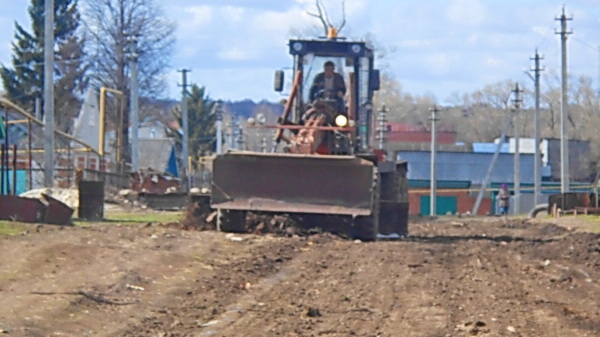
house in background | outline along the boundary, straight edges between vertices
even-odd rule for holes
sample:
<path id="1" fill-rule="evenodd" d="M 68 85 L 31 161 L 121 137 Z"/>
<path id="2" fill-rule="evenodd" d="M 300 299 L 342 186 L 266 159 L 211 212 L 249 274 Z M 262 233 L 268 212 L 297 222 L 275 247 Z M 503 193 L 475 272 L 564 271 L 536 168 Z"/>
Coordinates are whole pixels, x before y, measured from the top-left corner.
<path id="1" fill-rule="evenodd" d="M 151 169 L 162 172 L 169 172 L 177 177 L 179 171 L 177 167 L 173 168 L 172 158 L 176 155 L 175 144 L 175 140 L 167 135 L 164 124 L 157 121 L 144 122 L 138 131 L 139 143 L 139 149 L 138 165 L 140 169 Z"/>
<path id="2" fill-rule="evenodd" d="M 177 165 L 172 163 L 175 149 L 175 141 L 167 136 L 164 123 L 156 121 L 143 121 L 138 131 L 138 166 L 142 171 L 160 175 L 166 172 L 170 173 L 168 186 L 172 185 L 172 181 L 178 174 Z M 79 115 L 75 120 L 73 133 L 75 137 L 92 147 L 95 151 L 99 151 L 100 137 L 100 119 L 98 97 L 96 90 L 89 90 Z M 87 152 L 76 152 L 83 149 L 82 145 L 75 143 L 71 145 L 74 150 L 74 168 L 98 172 L 113 172 L 118 168 L 117 161 L 116 134 L 115 130 L 106 130 L 104 140 L 104 155 L 101 159 L 95 154 Z M 131 128 L 128 134 L 131 140 Z M 127 186 L 126 182 L 123 187 Z"/>

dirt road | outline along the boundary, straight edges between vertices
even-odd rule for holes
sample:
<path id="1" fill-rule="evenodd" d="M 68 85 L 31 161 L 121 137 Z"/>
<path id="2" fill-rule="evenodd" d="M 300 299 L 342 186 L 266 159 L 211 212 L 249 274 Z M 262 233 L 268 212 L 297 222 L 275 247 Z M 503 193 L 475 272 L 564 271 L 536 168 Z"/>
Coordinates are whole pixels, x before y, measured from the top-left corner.
<path id="1" fill-rule="evenodd" d="M 206 336 L 488 336 L 600 336 L 600 236 L 562 228 L 548 223 L 493 219 L 455 219 L 411 222 L 411 238 L 402 241 L 358 242 L 346 241 L 328 234 L 300 237 L 229 235 L 212 231 L 198 232 L 160 225 L 61 227 L 28 225 L 26 234 L 0 238 L 0 329 L 6 336 L 125 336 L 129 337 Z"/>

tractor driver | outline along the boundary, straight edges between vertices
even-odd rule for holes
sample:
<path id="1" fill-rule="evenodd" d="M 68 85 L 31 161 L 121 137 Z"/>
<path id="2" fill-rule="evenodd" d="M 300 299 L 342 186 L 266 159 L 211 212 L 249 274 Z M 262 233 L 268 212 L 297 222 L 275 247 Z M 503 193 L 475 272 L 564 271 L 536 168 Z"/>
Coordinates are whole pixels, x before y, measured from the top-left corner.
<path id="1" fill-rule="evenodd" d="M 346 88 L 343 76 L 335 72 L 335 65 L 331 60 L 324 63 L 324 72 L 320 73 L 316 75 L 310 90 L 310 98 L 312 102 L 318 97 L 334 99 L 338 102 L 338 110 L 343 110 L 343 98 L 345 94 Z"/>

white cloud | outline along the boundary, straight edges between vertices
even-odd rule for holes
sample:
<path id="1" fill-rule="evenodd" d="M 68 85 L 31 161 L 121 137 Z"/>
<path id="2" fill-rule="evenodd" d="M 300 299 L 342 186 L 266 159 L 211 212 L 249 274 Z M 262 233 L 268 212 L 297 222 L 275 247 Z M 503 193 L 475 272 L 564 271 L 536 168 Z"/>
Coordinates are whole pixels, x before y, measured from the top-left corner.
<path id="1" fill-rule="evenodd" d="M 492 57 L 488 57 L 486 61 L 486 65 L 493 67 L 497 67 L 502 65 L 505 63 L 500 59 Z"/>
<path id="2" fill-rule="evenodd" d="M 418 49 L 431 47 L 433 45 L 434 41 L 426 39 L 409 39 L 407 40 L 401 40 L 401 41 L 397 43 L 397 46 L 404 48 Z"/>
<path id="3" fill-rule="evenodd" d="M 445 53 L 437 53 L 432 55 L 427 58 L 426 62 L 429 66 L 430 72 L 434 74 L 439 75 L 447 74 L 451 69 L 453 62 L 453 58 L 449 55 Z"/>
<path id="4" fill-rule="evenodd" d="M 488 18 L 487 10 L 481 1 L 477 0 L 452 0 L 448 6 L 446 14 L 449 20 L 454 24 L 463 26 L 479 26 L 485 23 Z"/>
<path id="5" fill-rule="evenodd" d="M 532 31 L 537 34 L 543 37 L 545 37 L 553 35 L 555 33 L 554 30 L 547 26 L 537 26 L 537 25 L 532 27 Z"/>
<path id="6" fill-rule="evenodd" d="M 236 6 L 225 6 L 221 11 L 223 15 L 224 20 L 226 21 L 230 21 L 235 23 L 239 23 L 242 22 L 245 16 L 246 12 L 244 8 Z"/>
<path id="7" fill-rule="evenodd" d="M 263 34 L 267 34 L 262 37 L 276 37 L 285 38 L 288 32 L 290 27 L 301 27 L 309 24 L 314 20 L 309 16 L 299 7 L 291 7 L 288 11 L 284 12 L 264 11 L 266 12 L 259 13 L 251 19 L 251 28 Z"/>
<path id="8" fill-rule="evenodd" d="M 207 27 L 213 23 L 214 13 L 214 9 L 207 5 L 201 5 L 199 6 L 193 6 L 185 8 L 179 8 L 178 12 L 182 12 L 186 14 L 182 15 L 177 15 L 177 21 L 184 30 L 192 32 L 202 27 Z M 183 15 L 188 14 L 185 16 Z"/>
<path id="9" fill-rule="evenodd" d="M 273 91 L 273 68 L 246 68 L 242 69 L 236 68 L 222 68 L 220 69 L 200 69 L 191 73 L 190 78 L 191 83 L 195 83 L 200 86 L 205 86 L 210 97 L 215 99 L 234 100 L 252 99 L 257 100 L 268 99 L 272 101 L 278 101 L 280 97 L 279 94 Z M 173 75 L 173 80 L 180 79 L 175 75 Z"/>
<path id="10" fill-rule="evenodd" d="M 217 53 L 218 57 L 219 57 L 225 60 L 239 61 L 248 60 L 255 58 L 256 54 L 256 50 L 247 49 L 249 48 L 244 49 L 237 47 L 232 47 L 221 50 Z"/>

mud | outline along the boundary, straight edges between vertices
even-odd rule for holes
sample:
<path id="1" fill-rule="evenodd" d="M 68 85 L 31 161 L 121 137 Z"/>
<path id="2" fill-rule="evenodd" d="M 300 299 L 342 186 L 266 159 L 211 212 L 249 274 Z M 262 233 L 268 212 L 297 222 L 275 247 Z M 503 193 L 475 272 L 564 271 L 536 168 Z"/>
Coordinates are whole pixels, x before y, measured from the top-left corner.
<path id="1" fill-rule="evenodd" d="M 517 219 L 484 218 L 470 219 L 447 218 L 438 220 L 416 219 L 410 223 L 411 237 L 400 241 L 354 242 L 324 232 L 306 236 L 262 234 L 233 235 L 207 230 L 186 230 L 172 225 L 98 225 L 83 227 L 65 227 L 26 225 L 23 234 L 0 239 L 0 331 L 6 336 L 163 336 L 428 336 L 598 336 L 600 331 L 600 235 L 569 230 L 555 223 Z"/>

